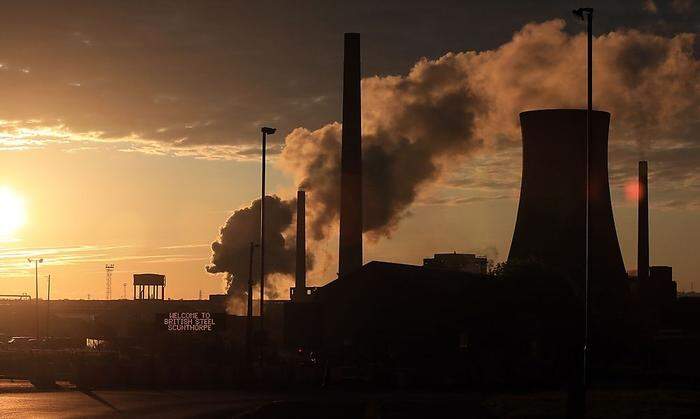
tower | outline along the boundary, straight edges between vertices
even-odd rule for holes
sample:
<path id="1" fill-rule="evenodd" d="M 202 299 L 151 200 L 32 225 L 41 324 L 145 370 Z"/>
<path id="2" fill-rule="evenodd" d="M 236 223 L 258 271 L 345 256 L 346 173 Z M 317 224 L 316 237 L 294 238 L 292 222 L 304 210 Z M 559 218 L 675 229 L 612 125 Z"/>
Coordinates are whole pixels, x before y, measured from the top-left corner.
<path id="1" fill-rule="evenodd" d="M 524 112 L 520 114 L 523 143 L 523 168 L 520 198 L 516 224 L 508 260 L 535 261 L 551 268 L 570 280 L 579 296 L 583 295 L 584 285 L 586 238 L 586 111 L 574 109 L 550 109 Z M 596 305 L 618 302 L 624 293 L 626 275 L 615 228 L 609 189 L 607 155 L 608 130 L 610 113 L 593 110 L 589 154 L 589 191 L 590 270 L 591 296 Z"/>
<path id="2" fill-rule="evenodd" d="M 107 264 L 105 265 L 106 275 L 106 300 L 111 300 L 112 294 L 112 272 L 113 272 L 115 268 L 114 264 Z"/>
<path id="3" fill-rule="evenodd" d="M 649 279 L 649 229 L 648 206 L 648 166 L 647 161 L 639 161 L 638 188 L 638 245 L 637 272 L 638 280 L 645 281 Z"/>
<path id="4" fill-rule="evenodd" d="M 362 196 L 361 118 L 361 76 L 360 33 L 346 33 L 344 37 L 344 56 L 343 89 L 341 164 L 340 230 L 339 241 L 339 278 L 361 268 L 363 263 L 362 234 L 363 221 L 362 216 L 363 201 Z"/>
<path id="5" fill-rule="evenodd" d="M 296 253 L 295 280 L 295 285 L 294 292 L 292 296 L 294 300 L 302 300 L 306 295 L 306 253 L 305 230 L 305 190 L 299 190 L 297 194 L 297 218 L 296 241 Z"/>

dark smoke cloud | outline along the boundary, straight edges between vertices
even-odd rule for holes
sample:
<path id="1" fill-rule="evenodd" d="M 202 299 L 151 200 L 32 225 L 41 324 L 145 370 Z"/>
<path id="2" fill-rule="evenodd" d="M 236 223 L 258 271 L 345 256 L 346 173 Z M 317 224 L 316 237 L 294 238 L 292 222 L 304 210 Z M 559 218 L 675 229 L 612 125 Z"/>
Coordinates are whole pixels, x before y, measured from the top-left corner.
<path id="1" fill-rule="evenodd" d="M 249 272 L 249 242 L 259 243 L 260 221 L 260 199 L 256 199 L 250 206 L 235 211 L 220 230 L 220 239 L 212 244 L 213 253 L 211 263 L 207 268 L 208 273 L 227 273 L 228 293 L 236 299 L 243 299 L 246 291 Z M 266 277 L 277 274 L 290 275 L 295 271 L 295 238 L 292 227 L 296 210 L 296 199 L 283 200 L 276 196 L 266 196 L 266 241 L 265 245 L 266 263 Z M 257 247 L 253 262 L 253 272 L 254 286 L 259 284 L 260 251 Z M 266 295 L 270 298 L 279 298 L 279 288 L 271 285 L 266 287 Z M 313 260 L 309 259 L 306 264 L 311 268 Z"/>
<path id="2" fill-rule="evenodd" d="M 448 155 L 465 156 L 482 144 L 474 135 L 475 114 L 482 109 L 482 103 L 472 92 L 465 79 L 469 76 L 448 62 L 423 60 L 415 66 L 407 77 L 373 78 L 363 80 L 363 155 L 364 229 L 370 238 L 388 236 L 402 218 L 406 216 L 421 186 L 439 176 L 443 163 L 442 159 Z M 287 137 L 280 165 L 294 173 L 300 186 L 309 193 L 312 232 L 314 239 L 319 240 L 325 237 L 339 214 L 340 136 L 342 127 L 336 122 L 313 132 L 302 128 L 295 130 Z"/>

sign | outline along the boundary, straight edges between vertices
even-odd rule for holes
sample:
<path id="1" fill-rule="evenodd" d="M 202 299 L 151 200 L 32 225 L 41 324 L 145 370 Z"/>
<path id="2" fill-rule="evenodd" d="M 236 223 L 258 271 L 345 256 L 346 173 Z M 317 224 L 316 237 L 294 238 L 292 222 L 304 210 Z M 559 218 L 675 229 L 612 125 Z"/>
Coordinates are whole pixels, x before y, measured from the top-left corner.
<path id="1" fill-rule="evenodd" d="M 163 320 L 164 327 L 170 332 L 210 332 L 214 330 L 216 323 L 210 312 L 169 312 Z"/>

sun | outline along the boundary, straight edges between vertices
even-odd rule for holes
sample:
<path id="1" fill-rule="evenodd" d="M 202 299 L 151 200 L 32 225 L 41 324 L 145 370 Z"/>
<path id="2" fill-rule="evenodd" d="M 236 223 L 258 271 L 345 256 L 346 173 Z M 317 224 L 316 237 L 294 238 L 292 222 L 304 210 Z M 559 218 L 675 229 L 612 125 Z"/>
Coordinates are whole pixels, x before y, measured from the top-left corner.
<path id="1" fill-rule="evenodd" d="M 0 187 L 0 238 L 8 238 L 26 223 L 26 214 L 24 200 L 11 189 L 7 187 Z"/>

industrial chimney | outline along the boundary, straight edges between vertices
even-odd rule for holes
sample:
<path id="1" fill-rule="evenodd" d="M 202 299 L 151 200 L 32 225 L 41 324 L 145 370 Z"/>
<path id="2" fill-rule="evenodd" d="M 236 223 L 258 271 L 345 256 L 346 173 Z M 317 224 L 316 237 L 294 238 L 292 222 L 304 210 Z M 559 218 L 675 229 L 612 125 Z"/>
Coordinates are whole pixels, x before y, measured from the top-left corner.
<path id="1" fill-rule="evenodd" d="M 649 230 L 648 207 L 648 166 L 647 161 L 639 161 L 638 189 L 638 243 L 637 272 L 638 280 L 645 281 L 649 279 Z"/>
<path id="2" fill-rule="evenodd" d="M 585 278 L 586 218 L 586 111 L 571 109 L 530 110 L 520 114 L 523 143 L 523 167 L 520 199 L 515 229 L 508 260 L 533 261 L 543 264 L 570 279 L 579 296 L 583 295 Z M 590 265 L 591 295 L 596 304 L 616 303 L 624 296 L 626 273 L 618 242 L 611 205 L 608 176 L 607 149 L 610 113 L 593 110 L 591 118 L 589 197 Z"/>
<path id="3" fill-rule="evenodd" d="M 344 37 L 344 60 L 342 126 L 341 169 L 340 233 L 339 238 L 339 278 L 362 268 L 363 259 L 362 238 L 362 169 L 361 146 L 361 82 L 360 33 L 346 33 Z"/>
<path id="4" fill-rule="evenodd" d="M 297 300 L 303 299 L 306 294 L 306 256 L 305 233 L 305 190 L 299 190 L 297 194 L 297 220 L 296 243 L 296 261 L 295 284 L 295 288 L 293 298 Z"/>

